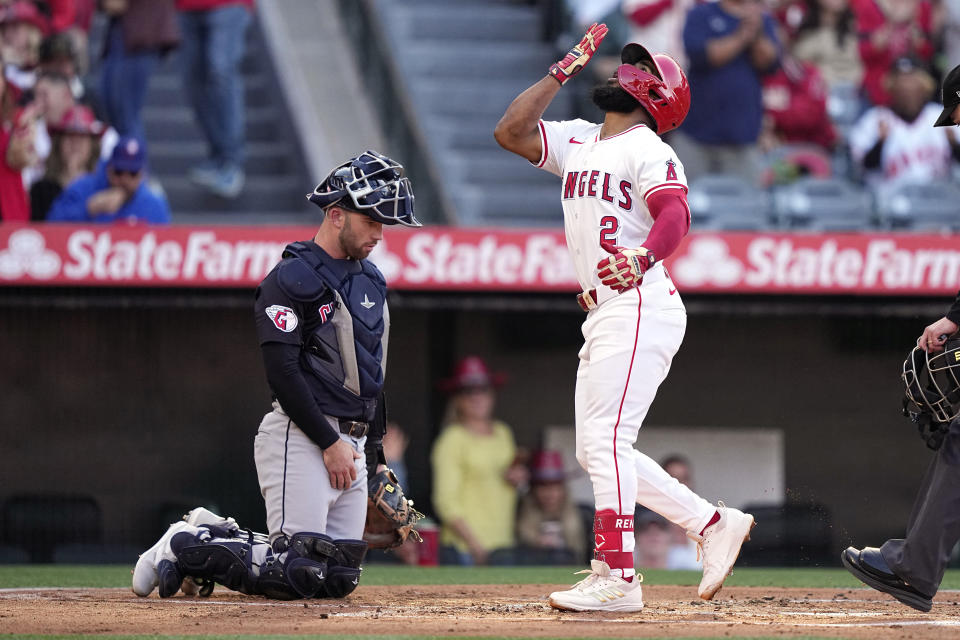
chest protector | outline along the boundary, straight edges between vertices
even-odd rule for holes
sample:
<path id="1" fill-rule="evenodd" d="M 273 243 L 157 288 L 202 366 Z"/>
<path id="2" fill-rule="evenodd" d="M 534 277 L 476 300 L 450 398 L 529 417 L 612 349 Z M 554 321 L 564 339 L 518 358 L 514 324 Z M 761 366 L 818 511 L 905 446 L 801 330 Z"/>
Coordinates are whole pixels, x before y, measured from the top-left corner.
<path id="1" fill-rule="evenodd" d="M 279 285 L 290 298 L 302 305 L 305 318 L 300 364 L 320 385 L 314 389 L 315 398 L 326 415 L 368 421 L 372 420 L 383 384 L 389 329 L 389 314 L 386 303 L 386 283 L 378 269 L 366 260 L 354 261 L 336 260 L 302 242 L 286 246 L 277 275 Z"/>

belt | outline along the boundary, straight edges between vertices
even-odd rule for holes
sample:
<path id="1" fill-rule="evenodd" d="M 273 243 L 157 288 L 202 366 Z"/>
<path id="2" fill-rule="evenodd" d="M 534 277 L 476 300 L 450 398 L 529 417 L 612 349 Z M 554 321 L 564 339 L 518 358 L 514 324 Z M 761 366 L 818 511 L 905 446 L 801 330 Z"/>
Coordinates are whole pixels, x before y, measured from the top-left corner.
<path id="1" fill-rule="evenodd" d="M 583 311 L 589 311 L 598 307 L 609 299 L 616 297 L 620 293 L 602 284 L 601 286 L 593 289 L 587 290 L 577 294 L 577 302 Z M 653 283 L 669 277 L 661 263 L 657 263 L 656 265 L 646 272 L 639 286 L 641 286 L 645 283 Z"/>
<path id="2" fill-rule="evenodd" d="M 340 432 L 353 438 L 358 439 L 365 437 L 369 430 L 369 423 L 345 419 L 340 418 L 339 421 L 339 426 Z"/>

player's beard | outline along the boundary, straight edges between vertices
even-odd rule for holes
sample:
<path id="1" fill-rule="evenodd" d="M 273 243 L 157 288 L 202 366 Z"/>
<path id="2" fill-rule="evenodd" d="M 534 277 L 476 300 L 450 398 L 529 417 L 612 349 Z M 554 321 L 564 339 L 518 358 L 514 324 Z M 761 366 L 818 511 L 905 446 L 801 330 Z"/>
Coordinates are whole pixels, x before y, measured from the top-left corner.
<path id="1" fill-rule="evenodd" d="M 608 81 L 603 81 L 594 87 L 591 94 L 591 98 L 594 104 L 601 110 L 605 112 L 626 113 L 631 113 L 640 106 L 639 102 L 628 93 L 621 86 L 612 84 Z"/>
<path id="2" fill-rule="evenodd" d="M 351 215 L 347 214 L 344 221 L 344 224 L 338 235 L 338 241 L 342 250 L 349 258 L 357 260 L 365 259 L 370 254 L 371 250 L 366 247 L 365 243 L 362 239 L 358 238 L 351 224 Z"/>

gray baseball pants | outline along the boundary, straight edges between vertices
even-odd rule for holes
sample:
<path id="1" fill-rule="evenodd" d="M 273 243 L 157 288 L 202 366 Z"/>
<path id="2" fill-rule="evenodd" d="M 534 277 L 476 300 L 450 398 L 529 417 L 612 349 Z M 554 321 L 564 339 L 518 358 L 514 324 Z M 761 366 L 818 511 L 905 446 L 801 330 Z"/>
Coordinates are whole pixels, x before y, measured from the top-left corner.
<path id="1" fill-rule="evenodd" d="M 255 439 L 254 448 L 255 460 L 261 492 L 265 502 L 270 542 L 282 535 L 290 536 L 300 532 L 324 533 L 334 539 L 361 539 L 364 527 L 367 509 L 366 469 L 363 449 L 366 438 L 356 439 L 344 434 L 339 436 L 362 456 L 356 461 L 357 478 L 347 490 L 337 490 L 331 486 L 320 448 L 285 414 L 278 403 L 274 402 L 272 411 L 264 416 Z M 339 434 L 338 419 L 327 416 L 332 425 Z"/>

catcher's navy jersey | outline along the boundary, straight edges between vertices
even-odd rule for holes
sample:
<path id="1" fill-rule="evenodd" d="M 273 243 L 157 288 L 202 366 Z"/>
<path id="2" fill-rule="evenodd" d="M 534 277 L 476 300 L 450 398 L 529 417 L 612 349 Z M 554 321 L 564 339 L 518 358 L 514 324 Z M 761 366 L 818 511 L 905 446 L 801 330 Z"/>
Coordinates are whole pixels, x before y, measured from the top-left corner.
<path id="1" fill-rule="evenodd" d="M 340 260 L 332 258 L 312 241 L 293 243 L 284 250 L 284 259 L 270 272 L 257 289 L 255 317 L 260 345 L 275 342 L 301 346 L 300 364 L 318 404 L 327 415 L 368 421 L 373 418 L 377 397 L 382 388 L 385 368 L 389 325 L 385 281 L 374 265 L 365 260 Z"/>

